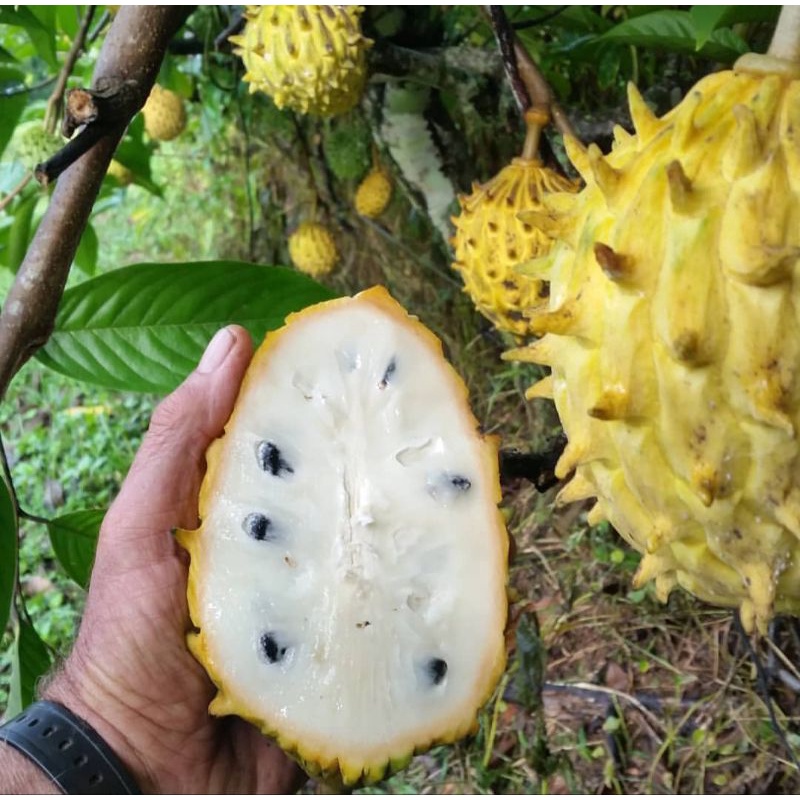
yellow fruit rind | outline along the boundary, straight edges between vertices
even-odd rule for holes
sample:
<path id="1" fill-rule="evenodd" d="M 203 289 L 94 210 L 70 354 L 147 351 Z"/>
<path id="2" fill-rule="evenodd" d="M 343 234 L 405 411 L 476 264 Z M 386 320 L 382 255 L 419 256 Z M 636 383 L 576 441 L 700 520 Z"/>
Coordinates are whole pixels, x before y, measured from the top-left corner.
<path id="1" fill-rule="evenodd" d="M 371 171 L 358 186 L 355 196 L 354 203 L 356 211 L 359 215 L 370 218 L 376 218 L 382 215 L 388 206 L 391 199 L 393 187 L 390 179 L 385 171 L 379 168 Z"/>
<path id="2" fill-rule="evenodd" d="M 438 729 L 418 740 L 376 745 L 376 757 L 365 761 L 335 755 L 336 743 L 302 739 L 286 730 L 286 720 L 255 718 L 239 699 L 229 694 L 208 647 L 201 624 L 202 604 L 202 578 L 206 569 L 202 542 L 203 526 L 224 448 L 224 436 L 214 441 L 206 453 L 207 468 L 198 502 L 201 525 L 197 530 L 177 530 L 176 541 L 191 554 L 187 595 L 190 618 L 197 631 L 187 635 L 187 647 L 205 669 L 218 690 L 208 709 L 214 716 L 237 715 L 251 723 L 272 739 L 310 774 L 319 777 L 334 786 L 352 787 L 377 782 L 390 773 L 406 766 L 413 756 L 437 745 L 451 743 L 477 730 L 477 713 L 490 697 L 505 668 L 506 652 L 503 632 L 507 621 L 506 574 L 500 595 L 495 598 L 498 636 L 493 650 L 485 654 L 481 671 L 482 683 L 474 698 L 474 706 L 465 716 L 463 712 L 439 723 Z M 283 327 L 266 335 L 245 376 L 240 392 L 245 393 L 250 382 L 256 382 L 265 362 L 284 336 L 291 335 L 292 325 L 323 308 L 332 309 L 343 304 L 373 305 L 412 329 L 417 338 L 440 358 L 462 402 L 458 411 L 469 415 L 476 431 L 480 429 L 469 408 L 467 387 L 450 363 L 444 360 L 441 341 L 415 318 L 408 315 L 383 287 L 374 287 L 351 298 L 342 298 L 319 304 L 289 315 Z M 499 437 L 479 434 L 482 444 L 482 468 L 486 478 L 485 485 L 493 488 L 491 499 L 497 509 L 493 533 L 498 551 L 498 563 L 507 565 L 509 543 L 503 516 L 498 506 L 501 500 L 498 453 Z M 235 410 L 225 429 L 235 424 Z"/>
<path id="3" fill-rule="evenodd" d="M 676 108 L 658 119 L 632 85 L 628 91 L 635 134 L 619 131 L 609 156 L 566 139 L 568 155 L 588 185 L 580 194 L 545 197 L 546 213 L 536 214 L 545 231 L 564 238 L 548 254 L 525 269 L 550 283 L 550 301 L 527 312 L 532 330 L 544 338 L 510 355 L 552 366 L 551 381 L 530 395 L 552 395 L 570 442 L 556 470 L 560 478 L 576 471 L 562 498 L 598 497 L 591 521 L 606 518 L 643 556 L 636 584 L 654 580 L 662 600 L 677 585 L 714 604 L 740 607 L 744 624 L 764 629 L 775 612 L 800 613 L 800 507 L 798 430 L 800 426 L 800 321 L 794 300 L 800 252 L 800 82 L 795 71 L 770 73 L 770 64 L 750 55 L 741 68 L 703 78 Z"/>
<path id="4" fill-rule="evenodd" d="M 159 141 L 170 141 L 182 133 L 186 125 L 186 112 L 182 98 L 176 93 L 155 84 L 142 110 L 144 118 L 145 130 L 152 139 Z"/>
<path id="5" fill-rule="evenodd" d="M 517 158 L 487 183 L 480 185 L 474 184 L 472 195 L 459 197 L 462 212 L 452 220 L 457 230 L 452 241 L 455 253 L 454 267 L 461 275 L 468 293 L 479 311 L 499 329 L 523 337 L 533 333 L 524 312 L 545 302 L 543 281 L 518 273 L 516 266 L 548 253 L 554 238 L 534 221 L 519 219 L 518 214 L 523 211 L 543 213 L 543 197 L 552 192 L 574 192 L 577 186 L 543 165 L 538 160 Z"/>
<path id="6" fill-rule="evenodd" d="M 363 6 L 310 6 L 248 6 L 245 13 L 247 21 L 243 34 L 229 38 L 236 47 L 234 52 L 242 57 L 246 70 L 244 77 L 251 93 L 261 91 L 271 96 L 278 108 L 288 107 L 300 112 L 329 116 L 345 113 L 357 104 L 363 92 L 366 80 L 366 52 L 373 42 L 361 35 L 359 21 Z"/>
<path id="7" fill-rule="evenodd" d="M 318 223 L 310 222 L 301 223 L 294 233 L 289 237 L 288 246 L 290 258 L 297 269 L 313 277 L 321 277 L 331 272 L 336 265 L 339 257 L 335 242 L 332 235 L 326 227 Z"/>

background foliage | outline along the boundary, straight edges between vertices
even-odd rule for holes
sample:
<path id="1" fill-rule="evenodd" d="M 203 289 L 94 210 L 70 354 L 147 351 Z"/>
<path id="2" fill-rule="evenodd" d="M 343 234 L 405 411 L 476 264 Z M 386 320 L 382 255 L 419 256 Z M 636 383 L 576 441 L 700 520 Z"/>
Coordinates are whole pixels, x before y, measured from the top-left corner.
<path id="1" fill-rule="evenodd" d="M 179 139 L 165 144 L 150 140 L 137 116 L 115 155 L 134 178 L 128 187 L 108 175 L 80 245 L 51 341 L 17 375 L 0 413 L 9 477 L 0 483 L 0 708 L 10 715 L 31 700 L 35 682 L 70 645 L 79 619 L 100 519 L 129 467 L 156 399 L 186 376 L 216 328 L 234 320 L 246 324 L 257 341 L 293 308 L 380 282 L 439 335 L 470 388 L 478 418 L 509 447 L 539 450 L 559 434 L 552 408 L 523 401 L 537 368 L 499 360 L 509 343 L 472 309 L 450 264 L 448 214 L 457 211 L 456 194 L 498 172 L 522 147 L 523 128 L 487 18 L 479 7 L 370 7 L 363 18 L 365 33 L 374 39 L 371 82 L 360 106 L 343 118 L 320 120 L 278 110 L 266 95 L 248 95 L 239 61 L 219 38 L 238 10 L 207 6 L 195 10 L 163 64 L 158 82 L 184 97 L 189 125 Z M 767 687 L 730 615 L 678 595 L 660 607 L 648 591 L 629 589 L 638 559 L 607 526 L 588 528 L 583 507 L 554 511 L 552 494 L 515 484 L 505 500 L 517 552 L 512 572 L 509 670 L 473 741 L 418 758 L 409 770 L 378 787 L 383 791 L 789 791 L 800 787 L 793 749 L 798 743 L 796 696 L 783 685 Z M 518 6 L 505 9 L 511 23 L 583 138 L 607 149 L 614 124 L 628 125 L 624 86 L 632 80 L 659 114 L 667 111 L 701 75 L 729 64 L 748 49 L 765 50 L 779 10 L 776 6 Z M 50 191 L 28 179 L 34 166 L 62 146 L 48 99 L 87 6 L 0 8 L 0 297 L 5 296 L 47 205 Z M 341 253 L 340 267 L 321 286 L 288 267 L 287 234 L 309 217 L 327 223 Z M 352 194 L 374 158 L 390 171 L 395 187 L 392 205 L 378 222 L 357 217 Z M 68 86 L 87 86 L 112 13 L 97 6 L 86 47 L 70 75 Z M 413 147 L 392 145 L 390 133 L 402 121 L 426 132 Z M 422 158 L 446 179 L 433 187 L 410 168 Z M 777 630 L 764 648 L 774 659 L 794 633 Z M 560 138 L 548 132 L 547 151 L 565 167 Z"/>

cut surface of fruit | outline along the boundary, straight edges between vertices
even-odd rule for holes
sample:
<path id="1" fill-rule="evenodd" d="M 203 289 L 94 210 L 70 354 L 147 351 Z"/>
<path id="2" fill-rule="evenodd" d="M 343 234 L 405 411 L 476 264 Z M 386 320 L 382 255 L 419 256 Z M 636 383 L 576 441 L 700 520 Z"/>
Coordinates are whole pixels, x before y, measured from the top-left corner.
<path id="1" fill-rule="evenodd" d="M 443 357 L 439 341 L 379 287 L 349 298 L 324 303 L 288 318 L 286 327 L 268 336 L 253 360 L 225 434 L 208 451 L 208 471 L 200 497 L 201 528 L 179 535 L 191 554 L 189 600 L 192 619 L 200 633 L 190 635 L 190 647 L 219 688 L 211 713 L 241 715 L 272 735 L 310 771 L 351 784 L 376 780 L 432 744 L 456 740 L 474 728 L 476 715 L 503 671 L 508 541 L 501 515 L 496 443 L 478 432 L 463 383 Z"/>

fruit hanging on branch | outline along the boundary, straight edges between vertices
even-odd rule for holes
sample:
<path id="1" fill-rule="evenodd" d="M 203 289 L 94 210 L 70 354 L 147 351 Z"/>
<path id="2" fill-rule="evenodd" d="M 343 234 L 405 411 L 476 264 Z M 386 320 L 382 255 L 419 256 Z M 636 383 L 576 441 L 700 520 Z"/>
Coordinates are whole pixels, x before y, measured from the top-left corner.
<path id="1" fill-rule="evenodd" d="M 391 200 L 393 189 L 392 181 L 386 170 L 379 166 L 375 166 L 359 185 L 356 191 L 354 202 L 356 212 L 362 216 L 375 219 L 381 216 L 388 206 Z"/>
<path id="2" fill-rule="evenodd" d="M 525 115 L 528 132 L 523 153 L 484 185 L 474 184 L 472 195 L 459 197 L 462 212 L 452 220 L 457 229 L 452 241 L 455 254 L 454 268 L 461 274 L 467 292 L 480 312 L 492 322 L 497 329 L 523 337 L 530 335 L 530 324 L 525 315 L 526 311 L 546 302 L 546 287 L 541 280 L 520 274 L 515 268 L 522 263 L 547 254 L 553 243 L 553 238 L 535 223 L 524 222 L 516 216 L 522 211 L 542 211 L 543 198 L 550 193 L 577 191 L 577 185 L 545 165 L 537 155 L 540 132 L 547 119 L 547 112 L 531 109 Z"/>
<path id="3" fill-rule="evenodd" d="M 230 41 L 236 45 L 235 53 L 242 57 L 246 70 L 244 78 L 249 84 L 250 92 L 261 91 L 271 96 L 278 108 L 288 107 L 300 112 L 328 116 L 342 114 L 353 108 L 360 100 L 366 81 L 366 51 L 373 43 L 361 34 L 359 18 L 364 8 L 357 6 L 310 6 L 248 6 L 245 15 L 247 20 L 243 34 L 230 37 Z"/>
<path id="4" fill-rule="evenodd" d="M 182 98 L 178 94 L 155 83 L 142 110 L 144 118 L 145 131 L 153 139 L 159 141 L 171 141 L 182 133 L 186 125 L 186 112 Z"/>
<path id="5" fill-rule="evenodd" d="M 496 441 L 482 435 L 469 407 L 466 387 L 442 356 L 441 342 L 379 287 L 355 296 L 323 303 L 289 317 L 285 328 L 269 334 L 253 360 L 223 438 L 212 444 L 199 504 L 202 527 L 178 535 L 191 554 L 188 600 L 196 634 L 189 634 L 190 648 L 220 690 L 209 708 L 214 715 L 238 714 L 272 736 L 312 773 L 348 785 L 379 780 L 388 770 L 404 766 L 413 754 L 436 744 L 454 741 L 475 728 L 477 711 L 487 699 L 504 669 L 508 541 L 501 514 Z"/>
<path id="6" fill-rule="evenodd" d="M 321 277 L 330 273 L 338 262 L 339 256 L 334 239 L 329 230 L 323 224 L 308 221 L 300 224 L 288 240 L 288 246 L 290 258 L 297 269 L 313 277 Z"/>
<path id="7" fill-rule="evenodd" d="M 543 338 L 508 355 L 550 366 L 553 374 L 531 390 L 532 396 L 552 396 L 570 442 L 556 469 L 560 478 L 575 474 L 560 495 L 561 502 L 598 497 L 589 519 L 593 525 L 606 518 L 643 556 L 635 582 L 640 585 L 653 579 L 662 600 L 678 585 L 716 605 L 739 606 L 745 626 L 763 628 L 776 612 L 800 612 L 800 321 L 796 301 L 800 247 L 800 70 L 796 37 L 788 54 L 775 43 L 767 56 L 745 55 L 729 70 L 702 78 L 679 105 L 659 120 L 632 85 L 628 93 L 635 134 L 617 128 L 615 146 L 605 157 L 595 145 L 585 149 L 567 140 L 568 155 L 588 185 L 578 195 L 553 197 L 553 235 L 566 235 L 549 256 L 531 265 L 529 275 L 550 282 L 548 307 L 531 310 L 530 325 Z M 785 8 L 775 42 L 784 41 L 781 32 L 798 10 Z M 535 214 L 529 221 L 546 224 L 547 215 Z"/>

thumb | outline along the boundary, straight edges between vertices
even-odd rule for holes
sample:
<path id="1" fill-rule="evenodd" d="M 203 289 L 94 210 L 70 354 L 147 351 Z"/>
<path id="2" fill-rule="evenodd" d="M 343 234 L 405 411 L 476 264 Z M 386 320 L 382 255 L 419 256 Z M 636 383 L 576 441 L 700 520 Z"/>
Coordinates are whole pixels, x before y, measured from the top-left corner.
<path id="1" fill-rule="evenodd" d="M 154 411 L 148 431 L 119 494 L 105 518 L 98 548 L 98 560 L 101 547 L 135 543 L 149 552 L 141 554 L 148 559 L 173 552 L 170 537 L 163 535 L 175 527 L 191 528 L 197 524 L 197 498 L 205 467 L 204 453 L 212 441 L 222 434 L 224 426 L 232 411 L 244 373 L 252 355 L 252 346 L 248 332 L 237 325 L 219 330 L 208 346 L 196 370 L 171 394 L 164 399 Z"/>

